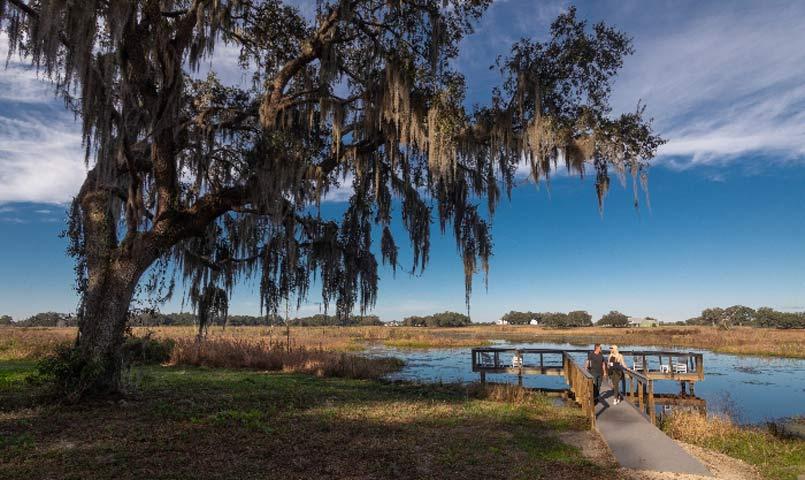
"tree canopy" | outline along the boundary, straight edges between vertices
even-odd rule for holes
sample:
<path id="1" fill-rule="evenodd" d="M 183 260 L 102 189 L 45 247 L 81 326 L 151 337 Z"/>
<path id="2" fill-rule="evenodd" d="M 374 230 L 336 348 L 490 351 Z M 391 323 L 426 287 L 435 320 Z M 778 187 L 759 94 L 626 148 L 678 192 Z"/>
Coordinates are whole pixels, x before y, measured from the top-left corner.
<path id="1" fill-rule="evenodd" d="M 537 313 L 528 311 L 529 312 L 509 311 L 501 317 L 501 321 L 505 322 L 511 325 L 525 325 L 529 324 L 531 320 L 535 320 L 539 321 L 542 314 Z"/>
<path id="2" fill-rule="evenodd" d="M 414 316 L 406 317 L 402 323 L 403 326 L 424 327 L 460 327 L 469 325 L 471 322 L 469 316 L 455 312 L 445 311 L 447 312 L 438 313 L 426 316 Z"/>
<path id="3" fill-rule="evenodd" d="M 276 313 L 285 302 L 305 300 L 315 279 L 320 284 L 322 301 L 342 317 L 371 308 L 377 297 L 378 263 L 371 246 L 378 243 L 381 260 L 397 271 L 399 247 L 390 227 L 395 213 L 404 227 L 412 252 L 411 272 L 424 269 L 429 257 L 431 223 L 436 217 L 443 233 L 450 228 L 463 263 L 466 299 L 469 303 L 474 273 L 487 270 L 493 246 L 488 222 L 503 193 L 510 193 L 519 164 L 528 163 L 533 180 L 546 179 L 559 164 L 578 175 L 592 170 L 600 205 L 609 187 L 611 174 L 633 178 L 636 202 L 639 181 L 645 181 L 647 163 L 661 143 L 638 105 L 635 112 L 612 117 L 608 101 L 612 80 L 632 48 L 629 37 L 605 24 L 587 25 L 571 7 L 554 21 L 546 40 L 522 39 L 495 63 L 502 77 L 489 105 L 465 108 L 465 78 L 453 67 L 460 43 L 489 5 L 489 0 L 339 0 L 317 2 L 313 19 L 281 0 L 117 0 L 69 2 L 49 0 L 0 0 L 0 27 L 9 35 L 10 53 L 27 57 L 81 120 L 89 171 L 73 203 L 68 232 L 81 295 L 79 347 L 84 359 L 103 358 L 109 370 L 120 344 L 130 302 L 138 286 L 158 300 L 171 296 L 178 275 L 194 308 L 215 288 L 230 292 L 238 280 L 257 280 L 262 307 Z M 200 63 L 223 47 L 235 52 L 249 85 L 226 85 L 213 73 L 197 75 Z M 348 205 L 341 218 L 324 218 L 317 207 L 330 191 L 343 186 L 350 190 Z"/>
<path id="4" fill-rule="evenodd" d="M 610 311 L 610 312 L 602 316 L 597 323 L 597 325 L 601 326 L 624 327 L 629 325 L 628 316 L 617 311 Z"/>
<path id="5" fill-rule="evenodd" d="M 781 312 L 768 307 L 761 307 L 756 310 L 742 305 L 735 305 L 725 309 L 719 307 L 704 309 L 699 317 L 695 317 L 686 321 L 687 325 L 699 325 L 718 326 L 722 328 L 729 328 L 735 326 L 750 326 L 768 328 L 805 328 L 805 312 Z"/>

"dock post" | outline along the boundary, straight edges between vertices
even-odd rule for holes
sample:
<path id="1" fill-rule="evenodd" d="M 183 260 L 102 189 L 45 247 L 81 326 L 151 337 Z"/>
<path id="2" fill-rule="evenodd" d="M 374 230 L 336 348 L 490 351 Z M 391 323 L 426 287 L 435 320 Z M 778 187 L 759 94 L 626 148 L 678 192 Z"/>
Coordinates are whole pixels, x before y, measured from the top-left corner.
<path id="1" fill-rule="evenodd" d="M 643 411 L 644 405 L 644 397 L 643 399 L 644 391 L 644 386 L 642 382 L 638 381 L 637 389 L 638 397 L 638 404 L 641 411 Z"/>
<path id="2" fill-rule="evenodd" d="M 649 410 L 649 417 L 652 425 L 656 425 L 656 412 L 654 395 L 653 382 L 652 380 L 649 380 L 648 406 Z"/>
<path id="3" fill-rule="evenodd" d="M 689 383 L 689 390 L 691 397 L 695 397 L 695 390 L 694 388 L 695 382 L 691 381 Z"/>
<path id="4" fill-rule="evenodd" d="M 482 384 L 485 384 L 486 382 L 486 372 L 482 371 L 480 373 L 480 380 Z"/>

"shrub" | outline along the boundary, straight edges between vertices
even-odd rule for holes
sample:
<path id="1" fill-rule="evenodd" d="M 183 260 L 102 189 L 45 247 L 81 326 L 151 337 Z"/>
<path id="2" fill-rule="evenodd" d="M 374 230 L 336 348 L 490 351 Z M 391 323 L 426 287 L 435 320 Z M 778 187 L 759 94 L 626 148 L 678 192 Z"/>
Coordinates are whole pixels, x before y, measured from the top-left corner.
<path id="1" fill-rule="evenodd" d="M 82 356 L 77 348 L 70 346 L 60 345 L 54 354 L 41 360 L 37 366 L 36 380 L 50 383 L 54 389 L 54 394 L 70 402 L 78 401 L 84 393 L 90 389 L 104 369 L 103 361 L 88 359 Z"/>
<path id="2" fill-rule="evenodd" d="M 153 331 L 148 331 L 141 337 L 131 335 L 127 336 L 122 347 L 122 350 L 124 362 L 131 364 L 155 364 L 164 363 L 169 360 L 175 344 L 175 340 L 169 339 L 159 340 L 153 337 Z"/>

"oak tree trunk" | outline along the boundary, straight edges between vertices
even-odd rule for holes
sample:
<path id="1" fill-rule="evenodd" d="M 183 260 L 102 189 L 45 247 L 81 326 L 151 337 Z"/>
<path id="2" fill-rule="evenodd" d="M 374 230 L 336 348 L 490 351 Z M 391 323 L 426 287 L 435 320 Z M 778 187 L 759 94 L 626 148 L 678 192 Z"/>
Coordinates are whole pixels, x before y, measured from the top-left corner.
<path id="1" fill-rule="evenodd" d="M 76 345 L 77 351 L 74 395 L 81 396 L 87 393 L 106 393 L 119 391 L 122 362 L 122 346 L 130 304 L 135 290 L 143 273 L 155 259 L 156 251 L 140 237 L 132 236 L 118 242 L 117 219 L 113 212 L 115 199 L 109 191 L 101 186 L 95 169 L 89 173 L 78 197 L 83 228 L 82 251 L 85 261 L 86 277 L 79 316 L 79 330 Z"/>
<path id="2" fill-rule="evenodd" d="M 122 345 L 130 305 L 134 291 L 141 275 L 130 261 L 121 261 L 117 260 L 99 270 L 90 270 L 87 290 L 85 294 L 82 314 L 80 318 L 77 346 L 81 359 L 97 366 L 100 370 L 91 385 L 87 385 L 87 390 L 99 393 L 109 393 L 118 391 L 120 387 L 120 374 L 122 366 Z"/>

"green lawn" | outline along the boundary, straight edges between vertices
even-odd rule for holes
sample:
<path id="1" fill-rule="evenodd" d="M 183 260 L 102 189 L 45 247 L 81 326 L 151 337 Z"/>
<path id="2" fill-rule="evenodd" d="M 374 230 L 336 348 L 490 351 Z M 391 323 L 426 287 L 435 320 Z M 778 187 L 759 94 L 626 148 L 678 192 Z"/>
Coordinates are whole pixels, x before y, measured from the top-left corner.
<path id="1" fill-rule="evenodd" d="M 117 479 L 244 478 L 531 478 L 613 478 L 613 471 L 594 465 L 583 459 L 578 450 L 557 440 L 556 431 L 585 428 L 586 422 L 577 409 L 557 407 L 547 398 L 535 396 L 520 405 L 473 398 L 462 388 L 450 386 L 422 386 L 249 371 L 144 367 L 130 374 L 134 394 L 122 401 L 103 400 L 76 406 L 53 405 L 43 401 L 36 386 L 25 380 L 34 368 L 30 363 L 0 363 L 0 478 L 113 478 Z"/>

